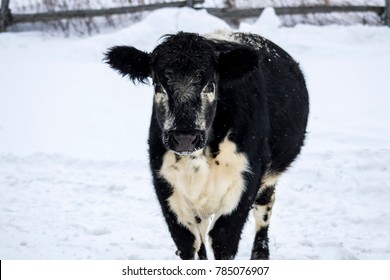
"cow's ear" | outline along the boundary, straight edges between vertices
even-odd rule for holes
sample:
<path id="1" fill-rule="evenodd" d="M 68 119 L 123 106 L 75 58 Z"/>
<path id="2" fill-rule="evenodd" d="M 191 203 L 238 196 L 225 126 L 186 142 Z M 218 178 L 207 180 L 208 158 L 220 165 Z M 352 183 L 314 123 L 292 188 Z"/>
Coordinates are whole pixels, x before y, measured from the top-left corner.
<path id="1" fill-rule="evenodd" d="M 137 81 L 142 82 L 146 82 L 147 78 L 151 75 L 150 61 L 150 57 L 148 53 L 139 50 L 133 47 L 129 46 L 116 46 L 111 48 L 105 53 L 105 57 L 104 61 L 110 65 L 110 67 L 116 70 L 124 76 L 128 76 L 133 82 Z"/>
<path id="2" fill-rule="evenodd" d="M 217 68 L 220 78 L 225 79 L 236 79 L 242 77 L 248 73 L 258 68 L 259 60 L 259 56 L 256 50 L 249 47 L 241 46 L 230 51 L 222 53 L 218 56 Z"/>

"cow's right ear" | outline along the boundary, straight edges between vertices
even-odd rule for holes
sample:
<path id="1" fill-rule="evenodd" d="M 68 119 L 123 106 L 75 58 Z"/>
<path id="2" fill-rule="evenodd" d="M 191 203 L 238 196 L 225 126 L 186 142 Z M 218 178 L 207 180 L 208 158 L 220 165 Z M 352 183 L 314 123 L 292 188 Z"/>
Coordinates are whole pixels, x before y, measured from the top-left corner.
<path id="1" fill-rule="evenodd" d="M 124 76 L 128 76 L 133 82 L 137 81 L 142 82 L 146 82 L 147 78 L 151 76 L 150 57 L 148 53 L 139 50 L 133 47 L 129 46 L 116 46 L 111 48 L 105 53 L 105 57 L 104 61 L 112 68 L 116 70 Z"/>

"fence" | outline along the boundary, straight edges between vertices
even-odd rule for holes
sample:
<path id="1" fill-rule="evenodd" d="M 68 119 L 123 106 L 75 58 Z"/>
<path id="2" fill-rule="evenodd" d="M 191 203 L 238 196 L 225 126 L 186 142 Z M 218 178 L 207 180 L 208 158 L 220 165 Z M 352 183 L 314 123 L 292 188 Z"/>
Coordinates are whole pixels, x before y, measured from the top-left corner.
<path id="1" fill-rule="evenodd" d="M 167 7 L 179 7 L 188 6 L 197 9 L 196 5 L 204 3 L 204 0 L 189 0 L 166 3 L 162 3 L 136 6 L 102 9 L 76 10 L 41 13 L 27 14 L 12 14 L 9 8 L 9 4 L 10 0 L 1 0 L 0 19 L 0 32 L 5 31 L 7 27 L 13 24 L 31 22 L 41 22 L 65 19 L 85 17 L 104 16 L 123 14 L 134 13 L 142 11 L 149 11 Z M 313 6 L 289 7 L 276 7 L 274 8 L 277 15 L 311 14 L 320 13 L 345 12 L 373 12 L 383 17 L 383 23 L 390 27 L 390 0 L 386 0 L 385 6 L 327 6 L 323 5 Z M 222 8 L 205 8 L 209 13 L 226 20 L 234 20 L 251 17 L 258 17 L 265 8 L 238 9 Z"/>

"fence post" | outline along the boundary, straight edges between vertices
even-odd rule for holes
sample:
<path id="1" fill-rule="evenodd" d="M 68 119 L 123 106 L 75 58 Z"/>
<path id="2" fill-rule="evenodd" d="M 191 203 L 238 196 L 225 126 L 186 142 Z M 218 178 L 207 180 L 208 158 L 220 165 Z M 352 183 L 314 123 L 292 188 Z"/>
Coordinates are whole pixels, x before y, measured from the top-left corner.
<path id="1" fill-rule="evenodd" d="M 9 7 L 9 1 L 11 0 L 1 0 L 0 15 L 0 32 L 4 32 L 6 29 L 6 28 L 10 21 L 11 15 Z"/>
<path id="2" fill-rule="evenodd" d="M 187 6 L 193 8 L 194 4 L 194 1 L 192 0 L 187 0 Z"/>
<path id="3" fill-rule="evenodd" d="M 386 0 L 385 4 L 384 19 L 386 25 L 390 27 L 390 0 Z"/>

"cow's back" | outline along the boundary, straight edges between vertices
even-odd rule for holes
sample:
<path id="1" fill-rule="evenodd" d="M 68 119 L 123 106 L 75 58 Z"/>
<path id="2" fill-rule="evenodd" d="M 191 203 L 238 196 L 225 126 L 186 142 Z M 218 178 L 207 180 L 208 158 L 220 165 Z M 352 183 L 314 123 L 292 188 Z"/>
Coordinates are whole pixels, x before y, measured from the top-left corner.
<path id="1" fill-rule="evenodd" d="M 268 136 L 271 153 L 271 170 L 275 172 L 283 172 L 291 163 L 299 153 L 304 141 L 309 110 L 309 106 L 308 93 L 303 75 L 298 64 L 288 53 L 271 41 L 255 34 L 245 33 L 230 33 L 220 33 L 216 38 L 221 40 L 225 39 L 233 44 L 242 44 L 253 48 L 258 51 L 260 58 L 259 62 L 262 75 L 261 79 L 265 82 L 264 88 L 265 92 L 260 94 L 266 95 L 269 117 L 270 135 Z M 233 47 L 228 44 L 224 43 L 227 49 Z M 264 98 L 264 96 L 259 96 L 259 98 Z"/>

